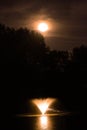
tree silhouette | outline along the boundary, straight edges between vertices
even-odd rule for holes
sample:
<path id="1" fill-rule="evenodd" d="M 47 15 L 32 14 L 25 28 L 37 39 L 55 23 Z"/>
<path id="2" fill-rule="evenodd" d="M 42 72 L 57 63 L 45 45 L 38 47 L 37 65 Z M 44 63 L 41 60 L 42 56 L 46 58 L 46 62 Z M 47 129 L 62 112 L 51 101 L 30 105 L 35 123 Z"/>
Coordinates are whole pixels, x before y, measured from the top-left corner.
<path id="1" fill-rule="evenodd" d="M 87 47 L 83 45 L 82 45 L 78 48 L 74 48 L 73 51 L 73 57 L 72 58 L 74 62 L 81 64 L 87 64 Z"/>
<path id="2" fill-rule="evenodd" d="M 2 24 L 0 24 L 0 64 L 7 64 L 10 66 L 20 66 L 20 65 L 24 67 L 28 70 L 32 70 L 33 72 L 40 73 L 40 75 L 43 75 L 43 72 L 48 72 L 49 74 L 49 70 L 51 72 L 57 73 L 59 72 L 74 71 L 74 72 L 78 70 L 79 71 L 87 70 L 87 47 L 83 45 L 72 50 L 72 56 L 70 60 L 69 59 L 69 52 L 67 51 L 63 51 L 51 50 L 46 46 L 44 37 L 38 32 L 33 30 L 30 30 L 26 28 L 22 28 L 16 29 L 8 27 Z"/>
<path id="3" fill-rule="evenodd" d="M 44 37 L 39 33 L 35 31 L 26 29 L 27 28 L 21 28 L 16 30 L 13 28 L 5 27 L 4 25 L 0 25 L 0 51 L 1 49 L 0 54 L 1 52 L 0 58 L 2 59 L 1 62 L 2 63 L 12 63 L 12 62 L 16 63 L 20 63 L 24 64 L 27 63 L 29 64 L 36 63 L 40 62 L 42 55 L 46 54 L 47 48 L 45 44 Z"/>

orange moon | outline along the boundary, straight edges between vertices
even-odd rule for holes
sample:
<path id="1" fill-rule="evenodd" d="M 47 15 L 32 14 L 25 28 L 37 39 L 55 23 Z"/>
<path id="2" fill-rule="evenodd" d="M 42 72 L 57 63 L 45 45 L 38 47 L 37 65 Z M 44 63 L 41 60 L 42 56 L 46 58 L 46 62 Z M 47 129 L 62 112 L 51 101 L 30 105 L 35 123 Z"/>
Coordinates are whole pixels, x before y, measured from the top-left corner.
<path id="1" fill-rule="evenodd" d="M 37 28 L 40 32 L 44 32 L 48 31 L 49 27 L 48 29 L 48 24 L 43 22 L 44 23 L 39 23 Z"/>

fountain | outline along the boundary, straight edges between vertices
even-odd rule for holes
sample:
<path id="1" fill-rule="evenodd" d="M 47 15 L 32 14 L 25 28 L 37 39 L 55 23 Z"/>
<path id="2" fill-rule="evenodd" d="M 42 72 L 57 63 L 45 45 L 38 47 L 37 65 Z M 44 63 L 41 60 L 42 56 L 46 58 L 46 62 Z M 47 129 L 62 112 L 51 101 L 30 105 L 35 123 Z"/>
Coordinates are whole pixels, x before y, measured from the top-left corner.
<path id="1" fill-rule="evenodd" d="M 56 99 L 52 98 L 48 98 L 44 99 L 36 99 L 32 100 L 34 104 L 38 107 L 42 114 L 43 116 L 45 114 L 48 109 L 48 108 L 51 104 L 55 102 Z"/>

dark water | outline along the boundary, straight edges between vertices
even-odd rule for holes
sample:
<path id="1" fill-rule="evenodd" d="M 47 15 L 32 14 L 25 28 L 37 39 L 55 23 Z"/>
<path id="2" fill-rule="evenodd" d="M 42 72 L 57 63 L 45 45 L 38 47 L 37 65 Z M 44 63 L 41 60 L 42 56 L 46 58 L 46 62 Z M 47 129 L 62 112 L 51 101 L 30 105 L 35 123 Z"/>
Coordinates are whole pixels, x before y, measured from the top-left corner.
<path id="1" fill-rule="evenodd" d="M 72 115 L 58 116 L 46 116 L 30 117 L 16 117 L 13 126 L 12 124 L 12 129 L 15 130 L 79 130 L 83 128 L 83 130 L 85 129 L 85 126 L 82 127 L 82 124 L 81 119 L 79 114 L 74 114 L 76 115 Z"/>

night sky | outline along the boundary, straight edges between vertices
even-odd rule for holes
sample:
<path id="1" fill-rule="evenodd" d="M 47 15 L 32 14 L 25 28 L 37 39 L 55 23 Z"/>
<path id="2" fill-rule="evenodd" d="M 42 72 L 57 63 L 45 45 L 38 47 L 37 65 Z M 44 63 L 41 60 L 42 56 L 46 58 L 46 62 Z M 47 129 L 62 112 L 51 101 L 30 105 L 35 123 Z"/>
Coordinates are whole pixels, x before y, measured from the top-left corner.
<path id="1" fill-rule="evenodd" d="M 87 1 L 85 0 L 77 0 L 79 1 L 73 0 L 0 0 L 0 23 L 3 23 L 9 26 L 17 28 L 22 27 L 26 27 L 30 29 L 36 29 L 36 25 L 41 21 L 44 21 L 48 23 L 49 25 L 49 30 L 46 34 L 45 36 L 46 44 L 50 46 L 52 48 L 50 49 L 64 50 L 68 49 L 69 50 L 76 46 L 81 46 L 79 45 L 83 44 L 87 45 Z"/>

